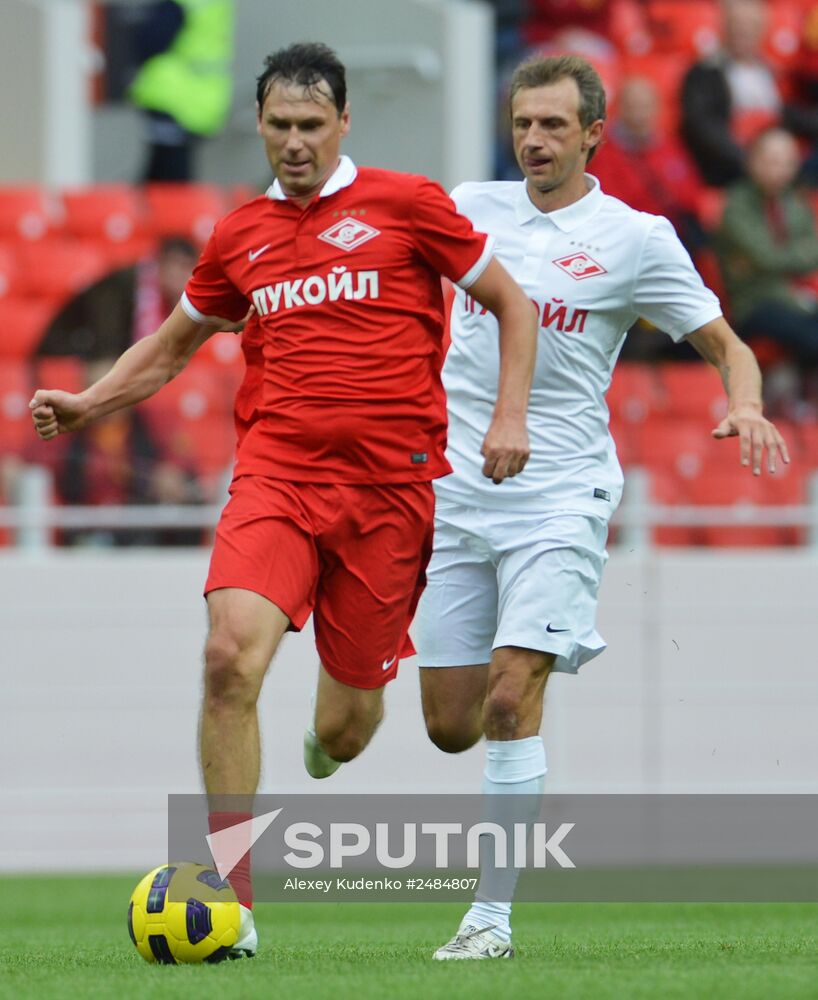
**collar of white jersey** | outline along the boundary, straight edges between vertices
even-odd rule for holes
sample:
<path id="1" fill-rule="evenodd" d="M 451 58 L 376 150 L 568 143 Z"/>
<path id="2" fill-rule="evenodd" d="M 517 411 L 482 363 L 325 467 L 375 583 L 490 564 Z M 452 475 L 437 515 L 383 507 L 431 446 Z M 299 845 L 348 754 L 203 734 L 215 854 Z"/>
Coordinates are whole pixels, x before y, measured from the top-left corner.
<path id="1" fill-rule="evenodd" d="M 520 186 L 516 207 L 516 215 L 518 223 L 523 224 L 539 217 L 545 217 L 564 232 L 570 232 L 589 219 L 599 209 L 603 196 L 599 180 L 594 176 L 586 173 L 584 176 L 588 185 L 588 193 L 575 202 L 563 208 L 548 212 L 543 212 L 535 206 L 529 198 L 525 180 Z"/>
<path id="2" fill-rule="evenodd" d="M 347 155 L 341 155 L 338 166 L 321 189 L 319 197 L 327 197 L 352 184 L 357 175 L 357 169 L 353 161 Z M 288 200 L 288 197 L 283 190 L 277 178 L 265 193 L 270 200 Z"/>

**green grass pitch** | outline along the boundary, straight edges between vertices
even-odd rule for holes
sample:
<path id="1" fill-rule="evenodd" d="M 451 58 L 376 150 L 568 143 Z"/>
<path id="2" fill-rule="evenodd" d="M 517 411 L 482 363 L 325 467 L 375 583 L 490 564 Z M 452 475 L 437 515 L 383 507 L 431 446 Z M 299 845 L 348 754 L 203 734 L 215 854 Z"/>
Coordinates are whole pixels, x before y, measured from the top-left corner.
<path id="1" fill-rule="evenodd" d="M 179 1000 L 268 998 L 354 1000 L 457 1000 L 549 998 L 731 1000 L 818 998 L 818 904 L 519 904 L 514 921 L 518 957 L 511 961 L 432 963 L 430 952 L 452 934 L 462 913 L 461 905 L 424 903 L 390 904 L 260 904 L 255 911 L 261 946 L 255 959 L 212 966 L 161 967 L 148 965 L 136 953 L 126 931 L 126 904 L 137 877 L 0 877 L 0 998 L 140 1000 L 150 996 Z"/>

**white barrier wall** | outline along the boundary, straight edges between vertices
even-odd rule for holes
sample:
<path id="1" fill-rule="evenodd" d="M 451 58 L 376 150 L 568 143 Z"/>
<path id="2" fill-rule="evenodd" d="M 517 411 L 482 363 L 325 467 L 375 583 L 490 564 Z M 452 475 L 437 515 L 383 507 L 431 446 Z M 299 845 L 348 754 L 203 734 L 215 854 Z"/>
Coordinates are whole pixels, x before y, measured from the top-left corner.
<path id="1" fill-rule="evenodd" d="M 195 745 L 205 611 L 200 592 L 208 558 L 203 551 L 62 552 L 36 557 L 10 552 L 0 553 L 0 870 L 83 868 L 147 868 L 164 856 L 166 794 L 200 790 Z M 615 551 L 605 575 L 599 624 L 611 647 L 576 677 L 555 676 L 549 683 L 544 727 L 551 792 L 680 791 L 818 792 L 818 679 L 815 674 L 818 579 L 818 558 L 805 552 L 703 553 L 678 551 L 640 555 Z M 301 761 L 301 742 L 317 665 L 310 634 L 287 637 L 268 677 L 262 696 L 264 791 L 477 791 L 482 768 L 482 749 L 446 758 L 427 741 L 421 721 L 415 661 L 406 661 L 388 691 L 386 720 L 365 755 L 319 786 L 305 775 Z"/>

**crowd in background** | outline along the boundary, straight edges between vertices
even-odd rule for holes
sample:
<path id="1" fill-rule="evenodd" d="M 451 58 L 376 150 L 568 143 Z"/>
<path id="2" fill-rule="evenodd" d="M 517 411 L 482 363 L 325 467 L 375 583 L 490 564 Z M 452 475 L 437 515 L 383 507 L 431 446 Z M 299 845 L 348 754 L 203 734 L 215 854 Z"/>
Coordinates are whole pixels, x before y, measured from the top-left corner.
<path id="1" fill-rule="evenodd" d="M 495 0 L 497 18 L 498 110 L 497 177 L 519 177 L 511 152 L 506 87 L 512 67 L 531 53 L 573 51 L 587 56 L 602 74 L 610 97 L 607 136 L 591 167 L 605 191 L 637 209 L 669 217 L 709 285 L 721 296 L 728 317 L 742 337 L 754 345 L 767 375 L 767 403 L 773 413 L 805 420 L 818 413 L 818 237 L 815 220 L 818 203 L 818 2 L 814 0 Z M 622 358 L 647 359 L 665 356 L 667 343 L 640 324 L 629 336 Z"/>
<path id="2" fill-rule="evenodd" d="M 640 210 L 668 217 L 739 334 L 753 345 L 764 370 L 766 402 L 770 414 L 809 429 L 818 417 L 818 0 L 493 0 L 496 15 L 497 97 L 496 178 L 519 179 L 511 148 L 507 86 L 513 67 L 531 54 L 578 53 L 588 58 L 602 75 L 610 99 L 605 139 L 591 166 L 605 192 Z M 145 187 L 125 185 L 66 195 L 55 213 L 43 191 L 0 192 L 0 318 L 7 333 L 0 345 L 0 411 L 4 420 L 4 447 L 0 449 L 0 506 L 13 500 L 20 469 L 28 462 L 50 467 L 57 502 L 91 504 L 216 502 L 222 497 L 233 454 L 232 399 L 243 372 L 238 338 L 225 333 L 196 358 L 183 378 L 134 411 L 45 448 L 31 436 L 26 400 L 34 382 L 78 390 L 133 342 L 153 330 L 177 300 L 214 219 L 255 191 L 227 192 L 178 182 L 196 180 L 194 147 L 223 123 L 229 98 L 228 48 L 208 67 L 212 80 L 203 87 L 198 52 L 214 34 L 230 39 L 234 0 L 208 0 L 207 4 L 160 0 L 141 6 L 132 34 L 144 50 L 120 95 L 141 107 L 148 125 Z M 661 362 L 693 357 L 640 321 L 626 339 L 623 362 Z M 64 531 L 63 542 L 115 544 L 200 540 L 200 533 L 123 531 Z M 157 99 L 180 86 L 205 97 L 197 120 L 176 122 L 177 109 Z M 31 299 L 37 274 L 48 273 L 48 302 Z M 617 439 L 624 462 L 636 435 Z M 612 400 L 612 417 L 634 410 Z M 0 525 L 0 545 L 11 537 Z M 639 381 L 641 398 L 651 395 Z M 618 385 L 630 384 L 625 370 Z"/>

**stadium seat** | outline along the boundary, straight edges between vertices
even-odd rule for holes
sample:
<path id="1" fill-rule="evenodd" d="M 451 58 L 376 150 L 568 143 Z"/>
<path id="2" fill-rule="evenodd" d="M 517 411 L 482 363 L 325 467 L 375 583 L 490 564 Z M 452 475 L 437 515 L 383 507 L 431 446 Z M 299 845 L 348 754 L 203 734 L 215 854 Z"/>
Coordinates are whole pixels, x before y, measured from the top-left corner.
<path id="1" fill-rule="evenodd" d="M 617 423 L 632 424 L 642 424 L 651 416 L 662 412 L 664 404 L 662 387 L 659 379 L 657 367 L 653 364 L 637 362 L 620 362 L 614 370 L 611 386 L 607 395 L 607 403 L 612 417 Z"/>
<path id="2" fill-rule="evenodd" d="M 644 428 L 639 438 L 640 448 L 638 464 L 644 468 L 672 474 L 683 480 L 693 479 L 738 458 L 734 442 L 714 440 L 710 434 L 711 424 L 701 421 L 665 418 L 651 420 Z"/>
<path id="3" fill-rule="evenodd" d="M 0 239 L 35 241 L 43 239 L 53 230 L 59 228 L 61 211 L 59 201 L 41 187 L 33 186 L 0 187 Z"/>
<path id="4" fill-rule="evenodd" d="M 160 237 L 175 235 L 185 236 L 200 245 L 206 242 L 215 223 L 226 211 L 225 197 L 221 189 L 215 185 L 198 184 L 153 183 L 146 188 L 146 197 L 148 209 L 148 226 L 153 235 Z"/>
<path id="5" fill-rule="evenodd" d="M 648 25 L 656 50 L 667 53 L 680 53 L 692 58 L 697 58 L 715 51 L 719 43 L 721 28 L 719 6 L 715 0 L 647 0 L 645 11 Z"/>
<path id="6" fill-rule="evenodd" d="M 799 48 L 806 10 L 803 0 L 776 0 L 768 5 L 769 14 L 767 31 L 764 44 L 764 54 L 778 68 L 785 73 L 792 69 L 793 60 Z"/>
<path id="7" fill-rule="evenodd" d="M 207 366 L 215 377 L 222 397 L 222 405 L 228 412 L 232 410 L 236 394 L 245 373 L 245 365 L 240 335 L 223 332 L 214 334 L 199 350 L 189 367 Z"/>
<path id="8" fill-rule="evenodd" d="M 691 502 L 689 494 L 689 480 L 675 473 L 671 470 L 652 469 L 650 473 L 650 497 L 653 502 L 671 507 L 687 505 Z M 678 547 L 700 546 L 705 543 L 702 529 L 696 526 L 656 526 L 651 534 L 655 545 Z"/>
<path id="9" fill-rule="evenodd" d="M 28 369 L 24 361 L 1 359 L 0 364 L 0 424 L 2 428 L 0 451 L 0 457 L 11 455 L 22 455 L 26 446 L 33 438 L 33 429 L 29 406 L 32 388 Z"/>
<path id="10" fill-rule="evenodd" d="M 34 357 L 31 362 L 32 381 L 34 388 L 58 388 L 62 390 L 75 393 L 82 391 L 86 387 L 85 366 L 79 358 L 71 356 L 45 356 L 40 358 Z"/>
<path id="11" fill-rule="evenodd" d="M 668 362 L 659 366 L 659 376 L 665 414 L 671 418 L 691 419 L 710 423 L 714 426 L 723 419 L 727 411 L 727 400 L 721 380 L 713 367 L 703 362 Z"/>
<path id="12" fill-rule="evenodd" d="M 19 269 L 17 255 L 14 245 L 9 243 L 0 243 L 0 299 L 15 293 Z"/>
<path id="13" fill-rule="evenodd" d="M 62 198 L 65 211 L 65 226 L 67 234 L 77 238 L 99 240 L 114 244 L 127 243 L 139 234 L 145 211 L 135 188 L 128 185 L 100 185 L 85 188 L 64 190 Z"/>
<path id="14" fill-rule="evenodd" d="M 12 297 L 0 299 L 0 358 L 13 359 L 25 359 L 33 352 L 53 314 L 53 308 L 48 302 Z"/>
<path id="15" fill-rule="evenodd" d="M 102 276 L 110 270 L 110 262 L 105 252 L 98 243 L 70 240 L 46 240 L 35 244 L 20 245 L 19 250 L 20 277 L 18 286 L 21 293 L 57 305 Z"/>
<path id="16" fill-rule="evenodd" d="M 760 476 L 753 476 L 748 469 L 740 466 L 713 471 L 692 481 L 690 494 L 692 502 L 704 506 L 730 506 L 740 512 L 765 507 L 799 505 L 805 503 L 805 479 L 803 470 L 791 466 L 780 466 L 775 475 L 764 473 Z M 739 525 L 733 526 L 715 526 L 702 529 L 705 545 L 725 547 L 790 546 L 803 542 L 803 528 L 783 525 Z"/>
<path id="17" fill-rule="evenodd" d="M 199 363 L 195 357 L 184 371 L 155 395 L 140 404 L 140 408 L 160 446 L 168 457 L 188 465 L 201 479 L 207 492 L 217 486 L 220 479 L 232 464 L 235 448 L 235 433 L 232 416 L 233 395 L 226 393 L 223 378 L 206 363 Z"/>
<path id="18" fill-rule="evenodd" d="M 641 56 L 652 50 L 653 41 L 645 15 L 644 7 L 641 0 L 612 0 L 610 20 L 610 37 L 622 55 L 626 56 L 630 55 Z"/>

